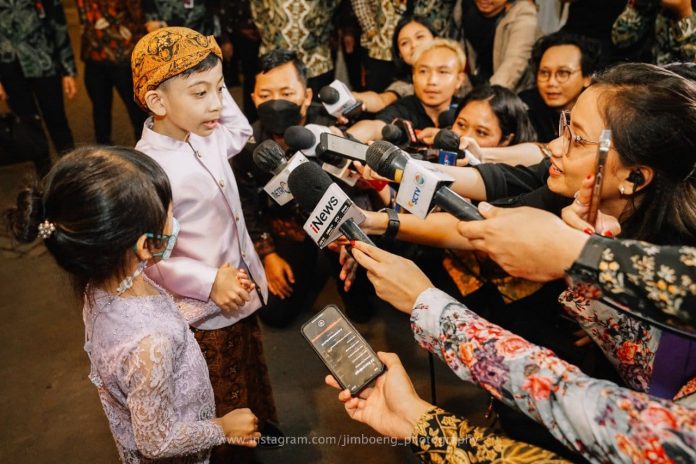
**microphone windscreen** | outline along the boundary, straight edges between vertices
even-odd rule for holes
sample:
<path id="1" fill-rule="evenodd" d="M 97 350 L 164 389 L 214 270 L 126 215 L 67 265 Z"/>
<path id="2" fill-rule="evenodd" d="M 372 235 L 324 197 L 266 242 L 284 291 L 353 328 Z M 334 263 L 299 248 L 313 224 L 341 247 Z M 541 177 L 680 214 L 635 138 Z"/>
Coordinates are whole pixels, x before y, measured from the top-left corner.
<path id="1" fill-rule="evenodd" d="M 436 135 L 433 142 L 433 147 L 444 150 L 453 152 L 457 152 L 459 148 L 460 138 L 456 133 L 448 129 L 441 129 Z"/>
<path id="2" fill-rule="evenodd" d="M 298 125 L 294 126 L 291 126 L 286 129 L 283 136 L 285 141 L 289 148 L 290 152 L 312 148 L 316 143 L 316 136 L 308 129 Z"/>
<path id="3" fill-rule="evenodd" d="M 457 109 L 451 108 L 442 112 L 438 116 L 438 127 L 442 128 L 451 127 L 454 123 L 456 119 L 458 113 Z"/>
<path id="4" fill-rule="evenodd" d="M 306 212 L 311 212 L 319 202 L 326 191 L 333 182 L 327 173 L 317 164 L 313 162 L 305 162 L 296 167 L 290 174 L 288 178 L 288 187 L 290 191 L 300 207 Z"/>
<path id="5" fill-rule="evenodd" d="M 326 86 L 320 89 L 319 96 L 319 100 L 323 103 L 329 104 L 330 105 L 335 103 L 339 101 L 340 95 L 338 91 L 334 88 L 330 86 Z"/>
<path id="6" fill-rule="evenodd" d="M 389 142 L 383 140 L 374 142 L 366 149 L 366 161 L 368 165 L 380 175 L 392 179 L 394 179 L 395 167 L 391 166 L 389 162 L 393 158 L 392 154 L 400 151 L 398 147 Z"/>
<path id="7" fill-rule="evenodd" d="M 253 150 L 253 161 L 263 172 L 274 172 L 278 167 L 287 162 L 287 159 L 281 147 L 274 141 L 269 139 L 262 142 Z"/>
<path id="8" fill-rule="evenodd" d="M 396 144 L 405 143 L 406 139 L 405 135 L 403 130 L 395 125 L 391 124 L 388 124 L 383 127 L 381 132 L 383 140 Z"/>

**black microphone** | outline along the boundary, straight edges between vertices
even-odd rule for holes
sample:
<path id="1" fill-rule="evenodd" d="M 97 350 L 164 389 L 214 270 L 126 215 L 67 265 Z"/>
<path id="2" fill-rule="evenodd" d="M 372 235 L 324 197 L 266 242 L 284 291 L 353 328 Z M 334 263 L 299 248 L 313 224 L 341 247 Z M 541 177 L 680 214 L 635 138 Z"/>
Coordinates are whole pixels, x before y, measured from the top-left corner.
<path id="1" fill-rule="evenodd" d="M 285 142 L 288 146 L 288 151 L 292 153 L 297 151 L 311 149 L 317 144 L 316 136 L 308 129 L 302 126 L 296 125 L 295 126 L 291 126 L 286 129 L 283 135 Z"/>
<path id="2" fill-rule="evenodd" d="M 459 152 L 459 148 L 460 138 L 456 133 L 448 129 L 441 129 L 436 135 L 433 142 L 433 147 L 439 149 L 452 152 Z"/>
<path id="3" fill-rule="evenodd" d="M 458 113 L 457 109 L 451 108 L 438 114 L 438 128 L 447 128 L 452 126 L 456 120 Z"/>
<path id="4" fill-rule="evenodd" d="M 327 173 L 314 163 L 303 163 L 295 168 L 290 174 L 288 180 L 288 186 L 294 197 L 301 208 L 310 215 L 317 206 L 328 189 L 334 184 L 331 180 Z M 359 227 L 353 219 L 349 219 L 339 226 L 339 230 L 351 240 L 359 240 L 374 246 L 374 244 L 371 240 Z M 330 222 L 336 219 L 338 211 L 334 210 L 332 215 L 329 211 L 329 217 L 322 220 Z M 350 207 L 354 207 L 351 201 L 348 199 Z"/>
<path id="5" fill-rule="evenodd" d="M 288 161 L 281 147 L 274 141 L 269 139 L 262 142 L 253 150 L 253 161 L 262 171 L 277 174 L 285 167 Z"/>
<path id="6" fill-rule="evenodd" d="M 400 128 L 393 124 L 388 124 L 383 127 L 381 132 L 383 140 L 387 141 L 396 145 L 402 145 L 407 143 L 406 133 Z"/>
<path id="7" fill-rule="evenodd" d="M 413 159 L 404 151 L 386 141 L 377 141 L 372 143 L 367 151 L 366 159 L 368 165 L 380 175 L 401 182 L 407 163 Z M 460 220 L 479 220 L 484 219 L 476 207 L 469 201 L 465 199 L 444 185 L 440 185 L 436 188 L 431 202 L 431 206 L 438 206 L 455 216 Z"/>
<path id="8" fill-rule="evenodd" d="M 336 89 L 328 85 L 321 88 L 319 92 L 319 100 L 324 103 L 330 104 L 334 104 L 338 102 L 340 98 L 340 94 Z"/>

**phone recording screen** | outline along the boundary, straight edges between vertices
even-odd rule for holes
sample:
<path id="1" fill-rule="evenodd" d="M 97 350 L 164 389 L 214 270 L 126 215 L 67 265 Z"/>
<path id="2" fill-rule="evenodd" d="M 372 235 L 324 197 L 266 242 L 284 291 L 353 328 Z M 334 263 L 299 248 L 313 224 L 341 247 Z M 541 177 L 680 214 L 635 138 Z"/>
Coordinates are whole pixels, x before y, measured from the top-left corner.
<path id="1" fill-rule="evenodd" d="M 330 305 L 303 326 L 302 330 L 303 334 L 312 345 L 339 382 L 353 393 L 358 392 L 374 378 L 382 372 L 384 367 L 371 348 L 363 338 L 346 319 L 337 307 Z"/>

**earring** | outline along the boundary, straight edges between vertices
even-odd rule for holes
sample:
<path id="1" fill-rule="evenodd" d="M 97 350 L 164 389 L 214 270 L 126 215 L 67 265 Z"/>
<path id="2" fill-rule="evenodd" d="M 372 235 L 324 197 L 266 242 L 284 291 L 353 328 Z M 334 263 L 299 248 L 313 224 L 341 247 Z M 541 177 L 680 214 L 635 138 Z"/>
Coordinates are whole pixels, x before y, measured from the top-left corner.
<path id="1" fill-rule="evenodd" d="M 619 190 L 621 195 L 625 195 L 625 188 L 623 184 L 622 183 L 619 187 Z"/>

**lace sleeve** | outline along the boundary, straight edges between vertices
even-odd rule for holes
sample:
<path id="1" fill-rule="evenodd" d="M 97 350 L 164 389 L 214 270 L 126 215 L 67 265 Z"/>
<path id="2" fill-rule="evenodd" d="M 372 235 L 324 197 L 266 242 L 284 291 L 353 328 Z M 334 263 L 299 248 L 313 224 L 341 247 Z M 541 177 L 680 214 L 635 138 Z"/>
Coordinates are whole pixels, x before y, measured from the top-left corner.
<path id="1" fill-rule="evenodd" d="M 209 420 L 186 422 L 179 421 L 177 412 L 174 407 L 173 374 L 173 361 L 174 354 L 169 338 L 154 335 L 143 338 L 126 359 L 124 384 L 127 390 L 127 405 L 130 412 L 134 437 L 139 451 L 148 458 L 155 459 L 198 453 L 226 441 L 221 427 Z"/>
<path id="2" fill-rule="evenodd" d="M 213 315 L 220 313 L 221 310 L 212 300 L 204 301 L 188 298 L 175 297 L 175 301 L 180 313 L 189 324 L 193 324 Z"/>

